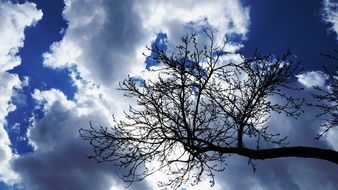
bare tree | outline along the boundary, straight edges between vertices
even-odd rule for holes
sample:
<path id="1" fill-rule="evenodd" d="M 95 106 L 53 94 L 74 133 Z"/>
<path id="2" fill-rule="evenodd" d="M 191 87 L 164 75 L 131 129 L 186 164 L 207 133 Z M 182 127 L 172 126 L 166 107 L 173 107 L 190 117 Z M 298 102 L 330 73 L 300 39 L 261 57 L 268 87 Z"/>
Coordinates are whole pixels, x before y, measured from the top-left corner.
<path id="1" fill-rule="evenodd" d="M 328 78 L 327 80 L 329 85 L 328 84 L 327 88 L 322 88 L 318 86 L 313 86 L 316 91 L 313 95 L 314 98 L 318 100 L 320 103 L 316 104 L 308 104 L 311 106 L 318 107 L 322 112 L 317 115 L 318 119 L 319 117 L 324 118 L 325 122 L 321 125 L 324 129 L 316 138 L 316 140 L 320 138 L 332 128 L 338 126 L 338 75 L 337 70 L 335 74 L 330 72 L 325 68 L 324 68 Z M 333 53 L 321 53 L 322 56 L 335 61 L 338 61 L 338 50 L 334 49 Z"/>
<path id="2" fill-rule="evenodd" d="M 115 125 L 111 127 L 96 127 L 92 126 L 88 129 L 81 129 L 80 133 L 83 139 L 88 140 L 94 149 L 94 154 L 90 158 L 102 162 L 110 161 L 120 167 L 129 169 L 121 177 L 128 182 L 139 181 L 159 170 L 165 171 L 172 178 L 163 184 L 176 188 L 191 180 L 193 185 L 199 183 L 203 175 L 210 176 L 212 185 L 214 181 L 214 173 L 225 169 L 225 159 L 233 154 L 248 157 L 250 162 L 257 159 L 262 160 L 283 157 L 299 157 L 323 159 L 338 164 L 338 153 L 334 151 L 312 147 L 287 147 L 286 138 L 270 130 L 268 120 L 272 112 L 284 113 L 288 116 L 296 118 L 302 113 L 301 107 L 303 100 L 287 95 L 289 90 L 300 90 L 291 87 L 288 83 L 299 70 L 299 63 L 293 61 L 290 51 L 278 58 L 271 55 L 264 56 L 256 52 L 249 58 L 241 57 L 243 62 L 233 63 L 223 58 L 232 53 L 225 52 L 225 43 L 221 46 L 215 45 L 213 34 L 206 33 L 209 40 L 208 45 L 202 47 L 198 44 L 196 35 L 188 36 L 182 39 L 182 43 L 172 52 L 155 48 L 150 50 L 156 52 L 154 59 L 162 63 L 162 68 L 151 71 L 158 73 L 158 79 L 152 81 L 148 80 L 140 82 L 130 76 L 120 84 L 120 90 L 124 91 L 125 95 L 136 100 L 137 106 L 132 107 L 125 113 L 126 119 L 117 121 L 114 119 Z M 154 161 L 158 161 L 157 165 L 150 165 Z"/>

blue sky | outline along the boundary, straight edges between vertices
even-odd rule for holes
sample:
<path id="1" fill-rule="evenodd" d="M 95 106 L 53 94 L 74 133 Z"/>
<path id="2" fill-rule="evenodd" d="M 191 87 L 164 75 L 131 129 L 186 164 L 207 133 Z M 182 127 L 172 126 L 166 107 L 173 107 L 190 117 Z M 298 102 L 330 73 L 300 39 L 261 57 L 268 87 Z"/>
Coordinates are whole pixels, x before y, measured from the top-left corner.
<path id="1" fill-rule="evenodd" d="M 30 27 L 25 30 L 25 44 L 23 48 L 21 48 L 19 54 L 22 60 L 20 65 L 9 72 L 17 74 L 22 81 L 22 76 L 29 76 L 30 81 L 30 85 L 22 89 L 24 103 L 18 107 L 15 111 L 10 113 L 7 118 L 8 124 L 9 126 L 18 123 L 22 126 L 19 134 L 14 133 L 10 136 L 12 144 L 19 153 L 27 153 L 32 151 L 32 147 L 28 144 L 27 140 L 21 141 L 16 140 L 17 136 L 21 136 L 27 134 L 27 128 L 23 126 L 28 126 L 29 124 L 28 118 L 31 117 L 31 113 L 36 113 L 38 117 L 41 117 L 39 110 L 35 110 L 34 107 L 36 106 L 34 101 L 30 95 L 34 89 L 40 89 L 47 90 L 53 88 L 60 89 L 67 97 L 72 98 L 76 89 L 72 85 L 70 81 L 69 73 L 67 69 L 57 70 L 53 70 L 42 66 L 43 59 L 41 55 L 44 52 L 48 51 L 50 44 L 54 42 L 62 39 L 62 35 L 61 30 L 67 27 L 67 23 L 62 16 L 62 11 L 65 4 L 61 1 L 55 1 L 52 3 L 44 1 L 31 1 L 36 3 L 38 9 L 46 10 L 44 12 L 43 19 L 34 27 Z M 61 78 L 65 80 L 60 80 Z"/>
<path id="2" fill-rule="evenodd" d="M 163 2 L 148 0 L 140 2 L 134 1 L 105 1 L 61 0 L 55 1 L 33 0 L 0 0 L 0 19 L 5 21 L 0 27 L 3 34 L 0 51 L 0 77 L 0 103 L 2 104 L 0 118 L 1 155 L 0 176 L 0 189 L 124 189 L 125 184 L 115 175 L 117 169 L 108 164 L 97 165 L 83 158 L 92 150 L 78 136 L 78 128 L 89 126 L 89 121 L 104 125 L 111 124 L 111 113 L 119 116 L 130 103 L 116 90 L 118 82 L 130 74 L 138 78 L 148 78 L 147 69 L 158 64 L 150 58 L 145 58 L 141 53 L 147 51 L 146 46 L 158 45 L 164 49 L 172 47 L 188 32 L 199 32 L 202 27 L 214 28 L 217 41 L 229 35 L 229 51 L 238 51 L 249 57 L 257 48 L 260 52 L 280 55 L 289 48 L 304 68 L 304 73 L 296 77 L 296 85 L 306 87 L 302 95 L 312 92 L 312 85 L 325 86 L 325 74 L 321 71 L 324 66 L 332 72 L 336 71 L 338 63 L 321 56 L 321 52 L 326 53 L 338 48 L 338 2 L 334 0 L 300 0 L 252 1 L 246 0 L 216 1 L 177 1 Z M 216 186 L 212 189 L 286 189 L 317 189 L 325 184 L 323 189 L 333 189 L 338 186 L 338 178 L 334 176 L 338 169 L 325 162 L 309 160 L 281 159 L 257 163 L 258 171 L 254 174 L 244 158 L 235 157 L 230 160 L 229 169 L 216 176 Z M 290 138 L 291 143 L 338 149 L 335 130 L 319 142 L 313 140 L 321 122 L 311 111 L 297 121 L 281 116 L 271 118 L 274 125 L 286 126 L 282 131 Z M 157 189 L 156 178 L 150 178 L 141 183 L 133 185 L 129 189 Z M 198 189 L 209 188 L 208 182 L 199 184 Z"/>

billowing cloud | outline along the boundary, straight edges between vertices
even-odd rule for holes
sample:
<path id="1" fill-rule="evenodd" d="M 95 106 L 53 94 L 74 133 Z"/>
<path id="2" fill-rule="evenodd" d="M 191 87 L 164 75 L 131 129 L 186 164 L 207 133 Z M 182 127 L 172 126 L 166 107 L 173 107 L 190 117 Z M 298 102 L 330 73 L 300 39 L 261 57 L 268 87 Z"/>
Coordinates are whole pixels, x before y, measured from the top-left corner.
<path id="1" fill-rule="evenodd" d="M 243 7 L 240 1 L 234 0 L 228 1 L 216 0 L 209 2 L 200 0 L 198 1 L 176 1 L 176 0 L 168 2 L 160 1 L 162 2 L 148 0 L 144 2 L 138 2 L 135 4 L 135 8 L 142 20 L 142 26 L 151 33 L 155 33 L 163 32 L 168 34 L 170 41 L 174 41 L 174 44 L 189 32 L 197 32 L 206 27 L 210 28 L 214 31 L 218 42 L 223 39 L 225 35 L 230 36 L 234 34 L 239 36 L 245 39 L 248 31 L 249 21 L 249 8 Z M 145 3 L 148 6 L 144 6 Z"/>
<path id="2" fill-rule="evenodd" d="M 249 19 L 249 9 L 243 7 L 238 0 L 226 1 L 219 0 L 209 3 L 204 1 L 192 2 L 169 1 L 163 4 L 157 1 L 108 1 L 100 0 L 96 1 L 66 0 L 63 14 L 68 23 L 68 27 L 62 40 L 51 45 L 50 51 L 43 54 L 44 66 L 56 69 L 63 68 L 70 68 L 73 81 L 78 90 L 75 95 L 74 100 L 68 100 L 61 91 L 54 89 L 47 91 L 36 90 L 32 95 L 46 113 L 42 119 L 35 122 L 29 132 L 28 138 L 35 148 L 34 152 L 28 155 L 22 156 L 14 161 L 14 168 L 22 177 L 22 184 L 29 189 L 63 189 L 67 188 L 82 189 L 106 189 L 111 186 L 113 190 L 119 186 L 114 173 L 117 169 L 108 164 L 98 165 L 94 162 L 87 160 L 84 156 L 90 152 L 90 146 L 79 139 L 78 132 L 79 127 L 88 127 L 89 120 L 98 125 L 111 125 L 111 114 L 119 114 L 130 102 L 122 98 L 121 94 L 116 91 L 117 82 L 122 80 L 131 72 L 138 74 L 145 69 L 145 58 L 141 53 L 146 51 L 145 46 L 151 44 L 159 32 L 166 33 L 169 37 L 170 43 L 174 44 L 188 32 L 198 32 L 204 27 L 213 28 L 219 41 L 226 35 L 237 35 L 244 40 L 248 31 Z M 148 180 L 153 188 L 157 189 L 155 176 Z M 207 180 L 199 185 L 199 189 L 209 188 Z M 150 189 L 142 183 L 137 185 L 137 189 Z M 223 189 L 218 185 L 215 189 Z M 241 46 L 233 45 L 235 49 Z"/>
<path id="3" fill-rule="evenodd" d="M 155 40 L 157 33 L 162 32 L 168 34 L 170 42 L 174 44 L 189 32 L 195 32 L 205 27 L 213 28 L 216 32 L 219 39 L 227 35 L 238 35 L 245 39 L 249 23 L 249 9 L 243 7 L 238 0 L 226 1 L 217 0 L 212 3 L 204 1 L 195 2 L 191 1 L 184 2 L 178 1 L 161 2 L 155 1 L 131 1 L 127 3 L 122 1 L 109 2 L 100 0 L 95 2 L 76 0 L 71 1 L 66 1 L 66 6 L 64 12 L 64 16 L 69 25 L 61 42 L 55 42 L 51 47 L 50 52 L 44 54 L 44 64 L 49 67 L 56 68 L 67 67 L 76 65 L 81 76 L 86 80 L 94 81 L 98 84 L 111 87 L 113 83 L 122 79 L 129 73 L 136 70 L 144 69 L 144 58 L 141 53 L 147 50 L 145 46 Z"/>
<path id="4" fill-rule="evenodd" d="M 338 6 L 338 2 L 335 0 L 324 0 L 323 3 L 323 10 L 322 14 L 324 21 L 330 23 L 331 27 L 330 30 L 331 30 L 336 33 L 336 38 L 338 41 L 338 12 L 337 8 Z"/>
<path id="5" fill-rule="evenodd" d="M 114 167 L 109 163 L 98 164 L 92 160 L 88 160 L 87 155 L 91 154 L 91 147 L 80 138 L 78 131 L 81 127 L 89 127 L 90 120 L 95 125 L 109 126 L 111 119 L 110 111 L 104 107 L 100 98 L 96 97 L 87 97 L 85 101 L 81 100 L 72 101 L 67 99 L 65 95 L 60 91 L 56 89 L 52 89 L 47 91 L 34 90 L 33 98 L 38 102 L 40 107 L 44 112 L 44 118 L 34 122 L 28 133 L 28 137 L 34 147 L 34 152 L 30 154 L 18 157 L 12 164 L 16 172 L 20 173 L 22 180 L 22 186 L 26 189 L 31 189 L 42 190 L 47 189 L 51 190 L 66 189 L 78 189 L 89 190 L 93 189 L 104 190 L 111 188 L 114 189 L 124 189 L 125 184 L 120 184 L 115 173 L 118 169 Z M 146 186 L 142 187 L 142 182 L 139 187 L 146 189 Z"/>
<path id="6" fill-rule="evenodd" d="M 10 141 L 7 133 L 3 127 L 7 124 L 6 119 L 9 112 L 13 111 L 16 107 L 11 103 L 11 99 L 16 95 L 16 89 L 18 89 L 26 83 L 22 83 L 16 74 L 11 74 L 7 72 L 20 64 L 21 62 L 20 57 L 16 55 L 24 43 L 24 31 L 26 27 L 34 25 L 39 20 L 42 18 L 42 12 L 36 8 L 34 3 L 14 4 L 3 0 L 0 4 L 0 43 L 1 41 L 0 50 L 0 126 L 0 180 L 8 184 L 13 184 L 18 181 L 19 175 L 11 170 L 10 163 L 15 156 L 10 148 Z"/>
<path id="7" fill-rule="evenodd" d="M 23 46 L 24 36 L 24 29 L 28 26 L 34 25 L 37 21 L 41 19 L 43 14 L 41 10 L 37 10 L 35 3 L 13 4 L 9 2 L 2 2 L 0 5 L 0 16 L 1 20 L 0 27 L 1 33 L 0 40 L 2 44 L 0 47 L 0 71 L 2 72 L 7 71 L 12 69 L 20 64 L 20 57 L 16 55 L 21 47 Z"/>
<path id="8" fill-rule="evenodd" d="M 310 71 L 297 75 L 298 81 L 303 85 L 308 88 L 312 88 L 314 86 L 322 87 L 324 86 L 326 81 L 328 78 L 328 76 L 324 73 L 320 71 Z"/>
<path id="9" fill-rule="evenodd" d="M 44 66 L 57 69 L 60 68 L 75 68 L 77 75 L 87 82 L 100 87 L 101 95 L 112 106 L 112 110 L 117 113 L 121 106 L 126 107 L 124 101 L 115 101 L 123 96 L 116 92 L 118 82 L 123 80 L 130 72 L 134 75 L 142 75 L 142 71 L 145 70 L 145 58 L 142 53 L 147 52 L 146 45 L 150 45 L 152 41 L 156 39 L 157 33 L 162 32 L 168 34 L 170 43 L 176 45 L 179 40 L 189 32 L 196 32 L 204 27 L 208 27 L 214 29 L 218 38 L 222 38 L 222 36 L 236 34 L 245 40 L 249 24 L 249 9 L 242 6 L 239 0 L 226 1 L 216 0 L 212 3 L 201 1 L 196 2 L 190 1 L 183 3 L 179 1 L 170 1 L 165 3 L 156 1 L 122 1 L 105 1 L 101 0 L 95 1 L 67 0 L 65 8 L 63 12 L 64 17 L 68 22 L 68 27 L 62 40 L 51 45 L 50 51 L 43 54 L 44 60 Z M 234 44 L 231 49 L 238 49 L 240 45 Z M 76 77 L 73 76 L 75 85 L 78 85 Z"/>
<path id="10" fill-rule="evenodd" d="M 44 60 L 44 66 L 56 69 L 63 68 L 70 68 L 73 81 L 78 90 L 72 100 L 68 100 L 66 96 L 59 90 L 53 89 L 46 91 L 34 90 L 33 97 L 39 104 L 44 113 L 44 117 L 34 122 L 29 132 L 28 138 L 35 148 L 33 153 L 19 157 L 14 162 L 15 171 L 21 175 L 24 187 L 28 189 L 96 189 L 117 189 L 124 186 L 114 173 L 119 170 L 109 163 L 105 164 L 98 164 L 85 158 L 91 151 L 91 147 L 79 138 L 78 129 L 82 127 L 88 127 L 91 120 L 94 125 L 111 126 L 111 114 L 120 113 L 130 102 L 121 96 L 116 90 L 117 82 L 123 80 L 129 73 L 140 74 L 145 67 L 145 58 L 142 54 L 160 32 L 168 36 L 168 43 L 177 44 L 181 37 L 190 32 L 198 32 L 205 27 L 214 29 L 218 41 L 222 40 L 225 35 L 228 39 L 237 38 L 245 41 L 249 23 L 249 8 L 245 7 L 238 0 L 224 1 L 219 0 L 209 1 L 153 1 L 149 0 L 141 1 L 108 1 L 100 0 L 94 1 L 72 0 L 66 0 L 63 14 L 68 23 L 68 27 L 62 40 L 51 45 L 50 51 L 43 54 Z M 311 161 L 306 163 L 301 160 L 287 159 L 272 161 L 257 162 L 258 173 L 253 173 L 245 158 L 234 156 L 228 160 L 230 166 L 222 173 L 217 174 L 216 189 L 311 189 L 311 185 L 320 180 L 325 181 L 328 188 L 336 185 L 333 181 L 337 181 L 332 173 L 328 172 L 319 177 L 318 171 L 323 171 L 331 165 Z M 306 118 L 297 122 L 290 122 L 287 118 L 283 119 L 276 115 L 275 125 L 284 127 L 281 131 L 290 138 L 294 144 L 315 145 L 313 139 L 320 123 L 312 123 L 313 130 L 298 127 L 314 118 Z M 325 84 L 325 75 L 318 72 L 309 72 L 298 76 L 298 80 L 306 86 L 319 85 Z M 145 181 L 152 184 L 148 186 L 144 183 L 136 184 L 135 189 L 156 189 L 157 176 L 152 176 Z M 193 187 L 190 189 L 210 189 L 206 180 L 198 187 Z M 242 45 L 234 43 L 229 49 L 236 50 Z M 239 60 L 233 55 L 226 60 Z M 320 146 L 327 147 L 328 145 L 319 143 Z M 305 179 L 311 179 L 311 183 Z M 310 136 L 310 140 L 305 138 Z"/>
<path id="11" fill-rule="evenodd" d="M 84 79 L 93 81 L 97 84 L 108 86 L 110 87 L 115 80 L 126 74 L 126 70 L 133 64 L 137 64 L 135 56 L 137 46 L 144 37 L 144 32 L 141 26 L 141 21 L 138 15 L 133 10 L 133 4 L 122 1 L 90 1 L 75 0 L 71 1 L 67 1 L 64 11 L 64 16 L 69 25 L 61 42 L 54 43 L 51 47 L 51 53 L 44 53 L 45 65 L 53 68 L 68 67 L 66 66 L 76 65 L 79 72 Z"/>

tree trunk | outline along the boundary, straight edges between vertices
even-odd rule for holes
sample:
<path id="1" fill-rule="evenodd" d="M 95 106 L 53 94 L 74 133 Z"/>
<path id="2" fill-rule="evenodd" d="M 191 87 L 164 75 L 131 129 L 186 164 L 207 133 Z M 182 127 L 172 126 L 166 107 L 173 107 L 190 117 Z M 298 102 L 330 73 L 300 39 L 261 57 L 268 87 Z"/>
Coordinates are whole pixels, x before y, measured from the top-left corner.
<path id="1" fill-rule="evenodd" d="M 313 147 L 296 146 L 294 147 L 286 147 L 266 149 L 262 149 L 258 150 L 245 148 L 236 148 L 218 147 L 214 146 L 216 147 L 210 147 L 209 151 L 217 151 L 223 153 L 231 154 L 235 154 L 247 157 L 252 159 L 259 160 L 271 159 L 275 158 L 290 157 L 314 158 L 318 159 L 325 160 L 338 164 L 338 152 L 333 150 L 317 148 Z"/>

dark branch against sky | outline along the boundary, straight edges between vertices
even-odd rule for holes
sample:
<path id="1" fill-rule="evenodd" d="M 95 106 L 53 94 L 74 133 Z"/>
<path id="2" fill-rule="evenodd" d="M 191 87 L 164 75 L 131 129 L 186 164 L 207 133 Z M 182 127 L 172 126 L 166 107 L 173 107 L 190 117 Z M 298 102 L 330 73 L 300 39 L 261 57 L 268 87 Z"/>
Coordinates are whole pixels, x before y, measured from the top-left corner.
<path id="1" fill-rule="evenodd" d="M 210 1 L 179 1 L 161 2 L 149 0 L 142 1 L 90 1 L 76 0 L 54 1 L 32 0 L 2 0 L 0 4 L 0 43 L 0 151 L 4 153 L 0 155 L 0 189 L 110 189 L 124 189 L 124 185 L 116 174 L 118 169 L 108 164 L 97 165 L 84 157 L 91 153 L 91 148 L 79 138 L 78 130 L 89 126 L 90 120 L 94 125 L 113 126 L 112 113 L 119 119 L 123 117 L 123 110 L 128 110 L 128 105 L 134 103 L 123 97 L 121 92 L 117 91 L 118 83 L 129 75 L 139 82 L 143 79 L 154 79 L 146 70 L 158 66 L 158 62 L 144 57 L 141 53 L 149 53 L 146 47 L 160 46 L 164 49 L 173 49 L 186 34 L 203 33 L 203 28 L 214 29 L 217 43 L 226 35 L 230 46 L 225 47 L 228 52 L 240 51 L 246 57 L 251 57 L 257 48 L 263 55 L 279 56 L 290 49 L 294 60 L 301 61 L 304 72 L 292 78 L 291 85 L 295 87 L 305 87 L 304 91 L 292 91 L 289 95 L 306 98 L 307 102 L 315 105 L 318 101 L 310 95 L 315 92 L 313 84 L 326 91 L 330 76 L 324 71 L 323 65 L 331 75 L 336 72 L 337 62 L 323 55 L 333 54 L 337 48 L 337 0 L 263 1 L 218 0 Z M 215 176 L 216 182 L 214 189 L 334 189 L 338 186 L 337 169 L 328 163 L 304 159 L 280 159 L 255 163 L 257 170 L 254 174 L 246 159 L 234 156 L 226 162 L 230 167 Z M 270 118 L 271 128 L 274 132 L 288 136 L 288 141 L 294 146 L 306 146 L 337 149 L 337 134 L 334 129 L 318 140 L 313 139 L 322 131 L 323 120 L 314 116 L 321 111 L 315 107 L 305 107 L 303 116 L 296 120 L 280 115 L 274 115 Z M 132 189 L 157 189 L 157 183 L 161 178 L 156 176 L 130 187 Z M 191 189 L 209 189 L 208 180 L 204 178 L 202 184 Z M 232 54 L 224 60 L 235 62 L 239 60 L 238 56 Z M 201 45 L 206 40 L 201 38 Z"/>

